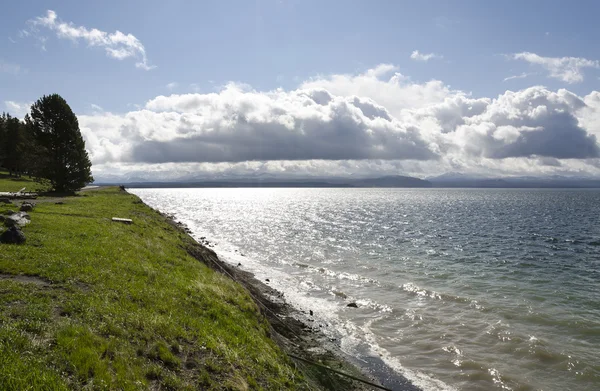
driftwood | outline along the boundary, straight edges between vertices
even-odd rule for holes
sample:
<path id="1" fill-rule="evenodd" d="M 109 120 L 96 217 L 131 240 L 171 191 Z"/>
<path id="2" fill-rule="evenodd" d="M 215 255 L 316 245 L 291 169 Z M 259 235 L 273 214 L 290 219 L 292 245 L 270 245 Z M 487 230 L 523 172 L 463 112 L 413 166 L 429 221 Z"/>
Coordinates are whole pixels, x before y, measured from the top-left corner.
<path id="1" fill-rule="evenodd" d="M 131 224 L 133 223 L 131 219 L 121 218 L 113 217 L 112 220 L 114 222 L 119 222 L 127 224 Z"/>
<path id="2" fill-rule="evenodd" d="M 23 188 L 17 192 L 0 192 L 0 198 L 19 199 L 36 199 L 38 196 L 38 194 L 34 192 L 25 192 L 26 188 L 25 187 Z"/>

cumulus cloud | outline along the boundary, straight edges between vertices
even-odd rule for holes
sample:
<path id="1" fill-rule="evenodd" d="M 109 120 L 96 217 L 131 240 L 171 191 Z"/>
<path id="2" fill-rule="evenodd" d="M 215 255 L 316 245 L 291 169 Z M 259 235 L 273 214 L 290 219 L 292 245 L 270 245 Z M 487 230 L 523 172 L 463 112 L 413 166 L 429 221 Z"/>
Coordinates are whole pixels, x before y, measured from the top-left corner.
<path id="1" fill-rule="evenodd" d="M 433 53 L 421 53 L 417 50 L 414 50 L 411 54 L 410 58 L 413 60 L 418 61 L 426 62 L 432 59 L 442 59 L 443 57 L 444 56 Z"/>
<path id="2" fill-rule="evenodd" d="M 118 125 L 119 133 L 126 134 L 131 148 L 121 151 L 121 158 L 125 160 L 152 163 L 181 162 L 234 162 L 258 160 L 363 159 L 434 159 L 435 155 L 424 140 L 420 137 L 417 129 L 404 126 L 390 115 L 386 109 L 367 98 L 334 96 L 324 90 L 296 90 L 289 92 L 279 90 L 265 93 L 246 89 L 231 83 L 219 93 L 160 96 L 148 102 L 143 110 L 130 113 L 123 117 Z M 89 127 L 86 117 L 81 123 Z M 102 155 L 106 158 L 112 155 Z"/>
<path id="3" fill-rule="evenodd" d="M 264 175 L 301 176 L 410 174 L 424 176 L 447 171 L 478 172 L 493 175 L 588 172 L 600 172 L 600 152 L 597 140 L 600 130 L 600 92 L 582 97 L 563 89 L 555 91 L 539 86 L 516 91 L 508 91 L 493 98 L 476 98 L 467 93 L 451 89 L 439 81 L 418 84 L 401 75 L 393 65 L 381 65 L 360 74 L 320 76 L 302 83 L 297 89 L 287 90 L 257 91 L 246 85 L 231 83 L 214 93 L 196 93 L 159 96 L 148 101 L 143 107 L 124 114 L 100 113 L 78 117 L 95 170 L 135 172 L 142 176 L 144 168 L 153 175 L 169 178 L 169 172 L 207 177 Z"/>
<path id="4" fill-rule="evenodd" d="M 340 96 L 357 96 L 369 98 L 388 110 L 393 116 L 401 116 L 404 109 L 414 109 L 441 102 L 448 96 L 457 92 L 452 90 L 439 80 L 432 80 L 422 84 L 413 82 L 407 77 L 401 74 L 396 66 L 389 64 L 381 64 L 360 74 L 338 74 L 316 77 L 300 84 L 300 89 L 326 90 L 330 94 Z"/>
<path id="5" fill-rule="evenodd" d="M 45 28 L 55 32 L 58 38 L 63 39 L 68 39 L 74 42 L 82 41 L 91 47 L 100 47 L 104 49 L 108 57 L 120 60 L 131 58 L 137 60 L 135 66 L 140 69 L 149 70 L 155 68 L 155 66 L 149 65 L 144 46 L 138 38 L 131 34 L 125 34 L 118 30 L 113 33 L 102 31 L 95 28 L 90 29 L 84 26 L 77 26 L 69 22 L 62 22 L 54 11 L 48 10 L 45 16 L 37 17 L 28 21 L 29 29 L 21 31 L 21 36 L 27 36 L 34 35 L 39 37 L 44 43 L 46 38 L 38 35 L 40 28 Z M 46 46 L 42 46 L 44 50 Z"/>
<path id="6" fill-rule="evenodd" d="M 29 112 L 32 102 L 22 102 L 8 101 L 4 101 L 4 105 L 8 114 L 19 118 L 23 118 Z"/>
<path id="7" fill-rule="evenodd" d="M 596 60 L 590 60 L 585 58 L 575 57 L 543 57 L 531 52 L 522 52 L 511 55 L 514 60 L 522 60 L 534 65 L 538 65 L 545 69 L 549 73 L 549 77 L 563 81 L 570 84 L 580 82 L 584 80 L 583 68 L 600 68 L 600 62 Z"/>
<path id="8" fill-rule="evenodd" d="M 596 137 L 580 126 L 576 113 L 586 105 L 581 98 L 565 90 L 553 92 L 541 87 L 532 87 L 518 92 L 508 91 L 491 102 L 481 114 L 465 119 L 465 123 L 456 128 L 456 144 L 461 146 L 465 153 L 497 159 L 512 157 L 545 157 L 561 159 L 583 159 L 600 157 L 600 152 Z"/>

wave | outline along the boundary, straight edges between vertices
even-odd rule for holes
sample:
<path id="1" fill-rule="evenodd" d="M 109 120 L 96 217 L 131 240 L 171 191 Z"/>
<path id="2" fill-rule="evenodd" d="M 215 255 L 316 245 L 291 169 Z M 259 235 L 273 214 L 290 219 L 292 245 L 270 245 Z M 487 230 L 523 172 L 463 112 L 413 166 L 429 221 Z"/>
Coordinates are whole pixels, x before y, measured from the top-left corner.
<path id="1" fill-rule="evenodd" d="M 435 291 L 422 288 L 411 282 L 403 284 L 399 287 L 406 292 L 413 295 L 431 299 L 443 301 L 447 301 L 459 303 L 465 303 L 469 305 L 469 307 L 474 308 L 481 311 L 486 311 L 487 307 L 482 304 L 477 300 L 455 295 L 444 293 L 439 293 Z"/>

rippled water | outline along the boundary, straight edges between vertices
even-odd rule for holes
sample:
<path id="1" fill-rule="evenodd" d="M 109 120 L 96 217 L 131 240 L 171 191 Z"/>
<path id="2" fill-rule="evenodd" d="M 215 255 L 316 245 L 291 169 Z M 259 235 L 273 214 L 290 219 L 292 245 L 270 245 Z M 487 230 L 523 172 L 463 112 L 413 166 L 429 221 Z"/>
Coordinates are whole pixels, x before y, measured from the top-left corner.
<path id="1" fill-rule="evenodd" d="M 133 189 L 144 201 L 162 211 L 172 213 L 191 228 L 195 237 L 205 236 L 216 244 L 215 251 L 223 258 L 254 272 L 282 291 L 293 305 L 312 311 L 325 332 L 341 338 L 343 349 L 352 354 L 375 354 L 425 390 L 453 389 L 467 390 L 600 390 L 600 190 L 535 190 L 385 189 Z M 358 302 L 359 308 L 345 307 L 350 301 Z"/>

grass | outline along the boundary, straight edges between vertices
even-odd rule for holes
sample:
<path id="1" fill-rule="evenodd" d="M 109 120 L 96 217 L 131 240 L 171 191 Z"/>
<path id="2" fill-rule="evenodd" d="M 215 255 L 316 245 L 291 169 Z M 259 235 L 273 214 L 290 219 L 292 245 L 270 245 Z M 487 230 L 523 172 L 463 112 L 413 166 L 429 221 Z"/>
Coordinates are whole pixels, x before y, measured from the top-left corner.
<path id="1" fill-rule="evenodd" d="M 25 176 L 18 178 L 13 177 L 9 176 L 8 172 L 0 169 L 0 192 L 14 192 L 18 191 L 24 187 L 26 187 L 28 191 L 34 191 L 41 187 L 40 185 L 32 180 Z"/>
<path id="2" fill-rule="evenodd" d="M 21 390 L 162 390 L 227 389 L 232 390 L 263 389 L 267 390 L 306 389 L 306 384 L 293 365 L 269 336 L 269 327 L 246 292 L 233 281 L 212 270 L 188 254 L 186 247 L 196 245 L 191 238 L 172 226 L 163 216 L 145 205 L 135 196 L 110 188 L 86 192 L 76 197 L 65 198 L 62 205 L 38 199 L 38 206 L 30 213 L 32 222 L 23 229 L 28 241 L 23 245 L 0 244 L 0 389 Z M 132 218 L 135 224 L 129 225 L 112 222 L 111 217 Z M 4 190 L 5 179 L 0 178 L 0 189 Z M 10 208 L 0 205 L 0 213 Z"/>

